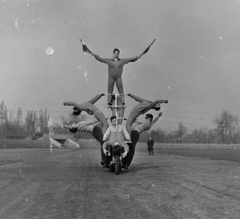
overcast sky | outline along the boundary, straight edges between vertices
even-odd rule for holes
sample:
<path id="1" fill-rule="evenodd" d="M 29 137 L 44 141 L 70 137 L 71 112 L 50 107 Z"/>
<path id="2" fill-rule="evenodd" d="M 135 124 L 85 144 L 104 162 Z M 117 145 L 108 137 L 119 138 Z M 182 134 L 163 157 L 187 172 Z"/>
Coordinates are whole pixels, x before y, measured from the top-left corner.
<path id="1" fill-rule="evenodd" d="M 155 127 L 167 130 L 176 130 L 180 122 L 190 129 L 205 127 L 214 128 L 213 120 L 225 110 L 240 117 L 240 76 L 239 72 L 240 46 L 240 0 L 100 0 L 1 0 L 0 7 L 0 58 L 1 62 L 0 79 L 0 101 L 4 101 L 8 108 L 15 112 L 19 106 L 24 112 L 31 110 L 47 109 L 54 121 L 59 121 L 61 115 L 65 116 L 72 111 L 72 107 L 63 107 L 63 101 L 75 101 L 81 103 L 87 101 L 99 93 L 107 93 L 107 65 L 99 62 L 89 54 L 83 53 L 80 38 L 84 41 L 93 52 L 105 58 L 111 58 L 114 47 L 121 49 L 120 58 L 128 58 L 138 55 L 156 38 L 155 42 L 147 54 L 136 62 L 124 66 L 123 81 L 125 93 L 131 93 L 150 100 L 163 99 L 168 99 L 170 104 L 162 104 L 163 115 Z M 110 112 L 105 109 L 107 101 L 104 96 L 96 105 L 109 117 Z M 137 103 L 126 96 L 126 105 L 125 118 L 130 111 Z M 46 54 L 49 47 L 53 49 L 52 54 Z M 155 117 L 158 112 L 151 111 Z"/>

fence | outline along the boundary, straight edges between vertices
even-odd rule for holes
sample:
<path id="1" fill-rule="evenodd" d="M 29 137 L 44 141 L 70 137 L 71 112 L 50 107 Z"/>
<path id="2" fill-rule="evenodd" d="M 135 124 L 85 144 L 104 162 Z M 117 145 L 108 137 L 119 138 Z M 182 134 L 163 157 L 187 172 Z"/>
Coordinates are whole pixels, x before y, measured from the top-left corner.
<path id="1" fill-rule="evenodd" d="M 5 140 L 0 139 L 0 148 L 49 148 L 50 144 L 50 141 L 48 140 L 36 141 L 38 140 L 26 140 L 4 139 Z"/>
<path id="2" fill-rule="evenodd" d="M 240 144 L 194 144 L 188 143 L 190 144 L 163 143 L 155 143 L 154 148 L 159 149 L 181 150 L 192 150 L 196 149 L 197 150 L 240 150 Z M 3 139 L 5 140 L 0 139 L 0 148 L 49 148 L 50 144 L 50 140 L 29 140 Z M 78 143 L 79 143 L 81 148 L 99 148 L 100 144 L 95 140 L 90 139 L 90 140 L 81 139 Z M 147 143 L 143 143 L 139 142 L 138 144 L 137 142 L 137 148 L 146 149 L 147 147 Z"/>
<path id="3" fill-rule="evenodd" d="M 195 144 L 191 143 L 185 144 L 181 143 L 175 144 L 177 143 L 155 143 L 154 148 L 160 149 L 177 150 L 216 150 L 240 150 L 240 144 Z M 138 143 L 137 146 L 139 148 L 147 148 L 147 144 L 145 143 Z"/>

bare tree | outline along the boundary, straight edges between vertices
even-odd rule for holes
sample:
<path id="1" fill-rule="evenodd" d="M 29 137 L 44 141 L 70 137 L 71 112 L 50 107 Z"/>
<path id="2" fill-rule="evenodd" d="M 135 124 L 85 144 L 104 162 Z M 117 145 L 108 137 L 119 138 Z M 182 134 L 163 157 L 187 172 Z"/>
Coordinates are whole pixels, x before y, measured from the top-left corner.
<path id="1" fill-rule="evenodd" d="M 192 131 L 192 137 L 195 143 L 207 143 L 208 133 L 208 128 L 206 127 L 198 129 L 195 127 L 194 131 Z"/>
<path id="2" fill-rule="evenodd" d="M 49 115 L 46 108 L 44 111 L 42 110 L 39 111 L 39 115 L 38 122 L 39 120 L 38 126 L 39 124 L 42 133 L 48 133 L 49 129 L 48 128 L 48 122 L 50 118 L 50 113 Z"/>
<path id="3" fill-rule="evenodd" d="M 181 142 L 182 143 L 184 139 L 184 138 L 186 135 L 188 131 L 188 130 L 180 121 L 178 129 L 176 133 L 178 138 L 178 142 Z"/>
<path id="4" fill-rule="evenodd" d="M 13 134 L 14 126 L 14 112 L 11 110 L 9 110 L 8 115 L 8 119 L 6 121 L 6 135 L 11 135 Z"/>
<path id="5" fill-rule="evenodd" d="M 8 113 L 8 110 L 3 100 L 0 105 L 0 113 L 1 129 L 1 138 L 5 138 L 3 137 L 6 136 L 6 132 L 7 128 L 6 123 L 7 125 L 8 115 L 7 117 Z"/>
<path id="6" fill-rule="evenodd" d="M 18 126 L 22 126 L 23 125 L 22 116 L 22 109 L 19 107 L 17 111 L 16 119 L 16 123 Z"/>
<path id="7" fill-rule="evenodd" d="M 215 118 L 214 122 L 217 126 L 217 130 L 219 135 L 220 135 L 222 139 L 222 143 L 229 143 L 233 141 L 234 134 L 236 133 L 238 122 L 239 122 L 239 118 L 237 116 L 233 115 L 229 112 L 227 111 L 223 111 L 221 115 L 221 116 Z"/>
<path id="8" fill-rule="evenodd" d="M 34 137 L 36 131 L 36 127 L 38 120 L 37 116 L 36 111 L 31 110 L 33 111 L 28 111 L 26 115 L 25 121 L 25 125 L 26 131 L 28 136 L 32 138 Z"/>

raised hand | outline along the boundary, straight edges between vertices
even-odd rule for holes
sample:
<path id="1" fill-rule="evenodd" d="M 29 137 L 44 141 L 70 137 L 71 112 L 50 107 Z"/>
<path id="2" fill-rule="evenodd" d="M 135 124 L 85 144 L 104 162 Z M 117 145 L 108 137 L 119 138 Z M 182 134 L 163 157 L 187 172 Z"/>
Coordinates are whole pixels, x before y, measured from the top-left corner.
<path id="1" fill-rule="evenodd" d="M 103 152 L 106 156 L 107 154 L 108 153 L 110 152 L 104 148 L 103 147 Z"/>
<path id="2" fill-rule="evenodd" d="M 129 151 L 125 151 L 122 155 L 123 158 L 126 157 L 126 156 L 128 152 Z"/>

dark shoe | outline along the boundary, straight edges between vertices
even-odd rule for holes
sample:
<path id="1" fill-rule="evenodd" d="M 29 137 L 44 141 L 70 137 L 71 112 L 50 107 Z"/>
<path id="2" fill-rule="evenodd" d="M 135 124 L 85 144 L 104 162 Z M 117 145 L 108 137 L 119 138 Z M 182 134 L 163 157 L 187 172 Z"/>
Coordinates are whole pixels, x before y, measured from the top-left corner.
<path id="1" fill-rule="evenodd" d="M 101 165 L 104 165 L 105 163 L 106 162 L 102 160 L 101 163 Z"/>

